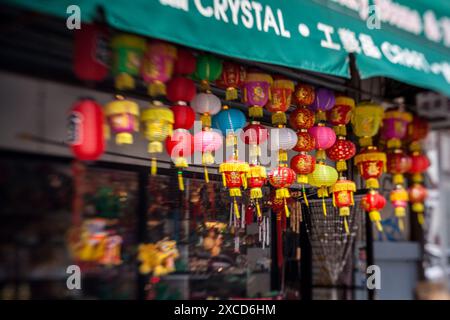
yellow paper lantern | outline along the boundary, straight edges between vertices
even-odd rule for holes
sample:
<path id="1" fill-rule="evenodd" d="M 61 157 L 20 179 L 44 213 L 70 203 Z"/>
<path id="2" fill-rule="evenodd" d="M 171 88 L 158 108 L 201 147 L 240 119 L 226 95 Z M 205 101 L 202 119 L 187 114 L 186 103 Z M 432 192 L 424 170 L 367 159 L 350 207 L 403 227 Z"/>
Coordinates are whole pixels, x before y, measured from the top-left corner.
<path id="1" fill-rule="evenodd" d="M 384 110 L 382 106 L 371 102 L 362 102 L 356 106 L 353 112 L 352 116 L 351 121 L 355 135 L 359 137 L 359 142 L 362 147 L 372 146 L 372 137 L 377 134 L 383 119 Z"/>
<path id="2" fill-rule="evenodd" d="M 133 132 L 139 131 L 139 107 L 137 103 L 130 100 L 126 100 L 123 96 L 117 95 L 115 100 L 107 104 L 104 111 L 106 116 L 109 128 L 116 135 L 115 138 L 117 144 L 133 144 Z"/>
<path id="3" fill-rule="evenodd" d="M 308 180 L 309 184 L 313 186 L 318 188 L 318 197 L 322 198 L 323 208 L 323 212 L 326 216 L 326 212 L 325 197 L 329 197 L 328 188 L 332 186 L 336 183 L 338 177 L 338 173 L 335 168 L 329 166 L 322 163 L 316 163 L 315 169 L 312 173 L 308 175 Z"/>
<path id="4" fill-rule="evenodd" d="M 167 137 L 172 135 L 174 119 L 173 112 L 159 101 L 155 101 L 150 106 L 150 107 L 142 112 L 141 120 L 143 121 L 145 127 L 144 132 L 144 136 L 150 141 L 148 145 L 148 152 L 151 154 L 159 153 L 163 152 L 163 143 Z M 153 155 L 151 169 L 152 175 L 155 175 L 157 170 L 156 159 Z"/>

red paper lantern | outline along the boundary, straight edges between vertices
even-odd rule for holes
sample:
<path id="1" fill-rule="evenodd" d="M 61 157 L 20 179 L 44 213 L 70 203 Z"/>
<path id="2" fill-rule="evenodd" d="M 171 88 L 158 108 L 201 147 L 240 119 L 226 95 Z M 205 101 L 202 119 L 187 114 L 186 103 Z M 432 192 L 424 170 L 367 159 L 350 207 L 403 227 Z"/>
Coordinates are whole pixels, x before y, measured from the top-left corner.
<path id="1" fill-rule="evenodd" d="M 186 104 L 194 99 L 196 93 L 196 89 L 194 81 L 190 79 L 182 77 L 173 77 L 167 84 L 167 96 L 168 100 L 174 103 L 181 104 Z"/>
<path id="2" fill-rule="evenodd" d="M 381 216 L 379 211 L 383 209 L 386 204 L 386 200 L 384 197 L 374 190 L 372 190 L 364 196 L 361 201 L 361 204 L 364 210 L 369 213 L 369 217 L 371 221 L 375 223 L 378 230 L 382 233 Z"/>
<path id="3" fill-rule="evenodd" d="M 337 140 L 333 146 L 326 150 L 326 153 L 329 159 L 336 162 L 336 168 L 338 172 L 342 172 L 348 169 L 347 168 L 346 161 L 350 159 L 355 155 L 356 151 L 356 147 L 353 142 L 347 140 L 346 141 L 344 137 L 340 136 Z"/>
<path id="4" fill-rule="evenodd" d="M 305 184 L 309 182 L 308 181 L 307 175 L 313 172 L 315 168 L 315 164 L 316 160 L 315 157 L 305 153 L 301 153 L 297 155 L 296 155 L 292 158 L 290 162 L 290 166 L 294 171 L 297 175 L 297 182 L 301 184 Z"/>
<path id="5" fill-rule="evenodd" d="M 173 113 L 174 117 L 174 120 L 173 129 L 184 129 L 188 130 L 191 129 L 194 123 L 195 119 L 195 113 L 192 109 L 191 107 L 184 105 L 175 105 L 170 108 Z"/>
<path id="6" fill-rule="evenodd" d="M 420 174 L 426 171 L 430 165 L 430 162 L 427 156 L 423 154 L 417 153 L 413 153 L 413 155 L 411 155 L 411 166 L 409 170 L 409 173 L 414 174 Z"/>
<path id="7" fill-rule="evenodd" d="M 400 230 L 402 231 L 404 230 L 404 226 L 403 219 L 405 217 L 406 213 L 406 208 L 408 205 L 408 194 L 406 190 L 401 186 L 400 186 L 395 189 L 393 189 L 390 193 L 390 200 L 394 208 L 395 216 L 397 217 Z"/>
<path id="8" fill-rule="evenodd" d="M 302 107 L 298 107 L 291 113 L 289 117 L 289 121 L 293 129 L 297 130 L 308 129 L 314 126 L 315 118 L 314 112 L 309 109 L 310 108 Z"/>
<path id="9" fill-rule="evenodd" d="M 249 168 L 249 172 L 247 174 L 247 183 L 250 190 L 250 199 L 254 201 L 257 211 L 259 217 L 261 217 L 261 212 L 258 200 L 263 197 L 262 186 L 266 183 L 267 177 L 266 171 L 265 167 L 255 164 L 251 164 Z"/>
<path id="10" fill-rule="evenodd" d="M 308 106 L 312 104 L 314 102 L 315 98 L 315 91 L 314 87 L 305 84 L 299 83 L 296 87 L 293 96 L 293 103 L 298 106 Z"/>
<path id="11" fill-rule="evenodd" d="M 407 135 L 408 140 L 412 142 L 413 141 L 418 141 L 422 140 L 426 138 L 429 132 L 429 124 L 427 120 L 421 117 L 417 116 L 413 116 L 413 121 L 408 124 Z"/>
<path id="12" fill-rule="evenodd" d="M 290 214 L 286 202 L 286 198 L 290 198 L 290 194 L 288 188 L 294 183 L 296 175 L 294 171 L 290 168 L 285 166 L 279 166 L 271 171 L 269 174 L 269 182 L 272 186 L 276 188 L 276 198 L 280 199 L 284 199 L 284 205 L 287 218 Z"/>
<path id="13" fill-rule="evenodd" d="M 193 73 L 196 69 L 196 58 L 192 53 L 190 50 L 183 49 L 179 49 L 177 54 L 177 58 L 175 62 L 174 68 L 174 72 L 175 74 L 184 75 L 189 75 Z"/>
<path id="14" fill-rule="evenodd" d="M 107 49 L 109 35 L 107 27 L 95 24 L 82 24 L 81 29 L 75 31 L 74 54 L 74 73 L 79 79 L 87 81 L 100 81 L 106 78 L 108 74 L 109 52 Z"/>
<path id="15" fill-rule="evenodd" d="M 275 78 L 275 79 L 271 87 L 271 96 L 269 101 L 266 105 L 267 110 L 272 113 L 272 124 L 280 125 L 281 124 L 286 124 L 286 115 L 285 113 L 288 109 L 290 107 L 292 94 L 294 90 L 294 82 L 283 78 Z"/>
<path id="16" fill-rule="evenodd" d="M 194 139 L 192 135 L 187 130 L 183 129 L 174 130 L 171 137 L 167 137 L 165 142 L 166 150 L 168 154 L 171 158 L 174 163 L 176 168 L 179 168 L 178 175 L 179 189 L 183 191 L 184 189 L 184 184 L 181 169 L 188 167 L 188 158 L 194 151 Z"/>
<path id="17" fill-rule="evenodd" d="M 260 146 L 259 145 L 267 141 L 269 133 L 268 129 L 260 124 L 260 123 L 256 121 L 252 121 L 251 123 L 244 128 L 241 134 L 241 140 L 246 144 L 250 145 L 249 154 L 252 163 L 255 163 L 257 161 L 257 157 L 261 154 Z"/>
<path id="18" fill-rule="evenodd" d="M 419 183 L 414 183 L 409 189 L 408 193 L 409 197 L 409 201 L 411 202 L 412 206 L 412 211 L 417 213 L 418 215 L 418 221 L 421 226 L 424 222 L 424 202 L 426 199 L 428 194 L 427 190 L 424 186 Z"/>
<path id="19" fill-rule="evenodd" d="M 387 155 L 387 171 L 393 175 L 393 183 L 396 185 L 402 185 L 404 181 L 403 174 L 407 173 L 411 169 L 412 161 L 410 157 L 400 149 L 395 149 L 394 152 L 389 152 Z"/>
<path id="20" fill-rule="evenodd" d="M 71 110 L 69 118 L 68 139 L 72 152 L 77 159 L 82 160 L 96 160 L 103 154 L 105 149 L 104 128 L 105 121 L 103 111 L 100 105 L 93 100 L 89 99 L 82 99 L 75 104 Z"/>
<path id="21" fill-rule="evenodd" d="M 249 167 L 248 163 L 240 161 L 234 158 L 223 163 L 219 167 L 219 172 L 222 174 L 223 186 L 229 189 L 230 196 L 233 197 L 233 202 L 235 214 L 237 218 L 240 218 L 240 212 L 237 204 L 236 197 L 241 197 L 241 186 L 245 189 L 247 188 L 247 184 L 246 175 L 249 171 Z"/>
<path id="22" fill-rule="evenodd" d="M 353 194 L 356 190 L 356 186 L 354 182 L 342 178 L 336 182 L 332 187 L 333 198 L 333 206 L 339 208 L 339 215 L 344 218 L 344 228 L 347 234 L 349 234 L 349 228 L 347 218 L 350 214 L 350 209 L 349 207 L 354 205 L 354 199 Z"/>
<path id="23" fill-rule="evenodd" d="M 246 75 L 246 71 L 244 67 L 235 63 L 226 61 L 227 62 L 223 62 L 223 66 L 222 73 L 220 77 L 215 83 L 220 87 L 226 89 L 226 100 L 234 100 L 238 98 L 238 94 L 237 90 L 242 84 L 245 79 Z"/>
<path id="24" fill-rule="evenodd" d="M 314 150 L 315 146 L 315 140 L 313 136 L 309 133 L 306 131 L 297 131 L 297 142 L 295 146 L 293 148 L 294 151 L 299 152 L 308 152 Z"/>
<path id="25" fill-rule="evenodd" d="M 369 147 L 358 154 L 355 158 L 355 163 L 359 170 L 360 175 L 366 180 L 366 184 L 367 188 L 374 189 L 379 189 L 379 184 L 378 179 L 386 169 L 386 154 L 382 152 L 377 151 L 377 148 L 373 146 L 369 146 Z"/>
<path id="26" fill-rule="evenodd" d="M 335 104 L 331 110 L 327 111 L 326 116 L 327 114 L 327 119 L 330 124 L 334 126 L 334 130 L 338 136 L 346 136 L 346 125 L 350 122 L 353 109 L 355 108 L 355 102 L 352 98 L 344 96 L 337 96 L 335 102 Z"/>

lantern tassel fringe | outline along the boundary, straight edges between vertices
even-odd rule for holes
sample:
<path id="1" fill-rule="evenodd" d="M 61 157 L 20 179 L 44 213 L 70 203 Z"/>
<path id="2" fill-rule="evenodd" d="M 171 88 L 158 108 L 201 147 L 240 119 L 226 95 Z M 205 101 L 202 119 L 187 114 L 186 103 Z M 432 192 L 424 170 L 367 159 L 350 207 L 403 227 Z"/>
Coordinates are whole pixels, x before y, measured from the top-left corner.
<path id="1" fill-rule="evenodd" d="M 226 100 L 230 101 L 231 100 L 236 100 L 238 97 L 238 92 L 236 88 L 232 87 L 228 87 L 226 90 Z"/>
<path id="2" fill-rule="evenodd" d="M 130 75 L 126 73 L 122 73 L 118 75 L 117 75 L 115 79 L 115 88 L 118 90 L 125 90 L 134 89 L 135 87 L 135 82 L 134 78 Z"/>
<path id="3" fill-rule="evenodd" d="M 148 85 L 147 89 L 147 93 L 152 97 L 161 96 L 166 95 L 166 87 L 164 83 L 160 81 L 156 81 Z"/>
<path id="4" fill-rule="evenodd" d="M 209 176 L 207 167 L 205 165 L 204 170 L 204 174 L 205 182 L 208 183 L 209 183 Z"/>
<path id="5" fill-rule="evenodd" d="M 240 214 L 238 205 L 236 199 L 237 198 L 233 198 L 233 205 L 236 218 L 238 219 L 240 218 Z"/>
<path id="6" fill-rule="evenodd" d="M 157 160 L 156 158 L 152 158 L 151 161 L 151 175 L 154 176 L 157 174 Z"/>
<path id="7" fill-rule="evenodd" d="M 263 116 L 263 108 L 255 105 L 249 108 L 249 117 L 256 118 L 262 118 Z"/>
<path id="8" fill-rule="evenodd" d="M 284 112 L 276 112 L 272 115 L 271 120 L 272 118 L 272 124 L 277 125 L 282 125 L 286 124 L 287 120 L 286 115 Z"/>
<path id="9" fill-rule="evenodd" d="M 377 229 L 379 232 L 383 232 L 383 230 L 380 220 L 381 222 L 381 216 L 379 212 L 379 211 L 374 210 L 369 212 L 369 217 L 372 222 L 376 224 Z"/>
<path id="10" fill-rule="evenodd" d="M 179 171 L 178 174 L 178 181 L 179 189 L 180 191 L 184 191 L 185 190 L 183 176 L 181 171 Z"/>

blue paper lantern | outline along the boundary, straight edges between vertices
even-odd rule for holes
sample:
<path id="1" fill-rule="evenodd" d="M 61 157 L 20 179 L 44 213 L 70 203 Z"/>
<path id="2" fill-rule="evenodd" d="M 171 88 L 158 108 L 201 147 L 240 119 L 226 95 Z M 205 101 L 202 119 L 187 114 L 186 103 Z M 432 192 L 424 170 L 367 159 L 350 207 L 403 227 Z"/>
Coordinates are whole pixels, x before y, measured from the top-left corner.
<path id="1" fill-rule="evenodd" d="M 213 115 L 212 124 L 213 128 L 220 130 L 224 136 L 234 133 L 238 130 L 243 128 L 246 123 L 246 118 L 244 113 L 241 110 L 224 108 L 214 116 Z"/>

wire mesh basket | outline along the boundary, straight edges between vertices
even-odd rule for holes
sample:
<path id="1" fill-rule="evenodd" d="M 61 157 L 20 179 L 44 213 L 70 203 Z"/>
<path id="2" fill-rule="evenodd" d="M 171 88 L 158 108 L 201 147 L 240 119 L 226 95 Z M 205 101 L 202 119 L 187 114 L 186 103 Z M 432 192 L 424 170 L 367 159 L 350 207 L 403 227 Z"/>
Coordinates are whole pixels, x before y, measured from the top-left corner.
<path id="1" fill-rule="evenodd" d="M 351 253 L 356 238 L 360 236 L 362 223 L 364 216 L 364 212 L 360 205 L 363 195 L 355 195 L 354 200 L 355 204 L 350 208 L 350 214 L 347 218 L 350 233 L 346 233 L 344 225 L 344 217 L 339 216 L 339 209 L 333 207 L 331 197 L 325 200 L 327 214 L 324 216 L 322 199 L 309 199 L 309 206 L 302 205 L 303 221 L 305 224 L 312 251 L 314 256 L 314 260 L 318 265 L 313 266 L 317 270 L 323 270 L 328 275 L 329 281 L 323 281 L 333 285 L 337 285 L 340 274 L 344 269 Z"/>

